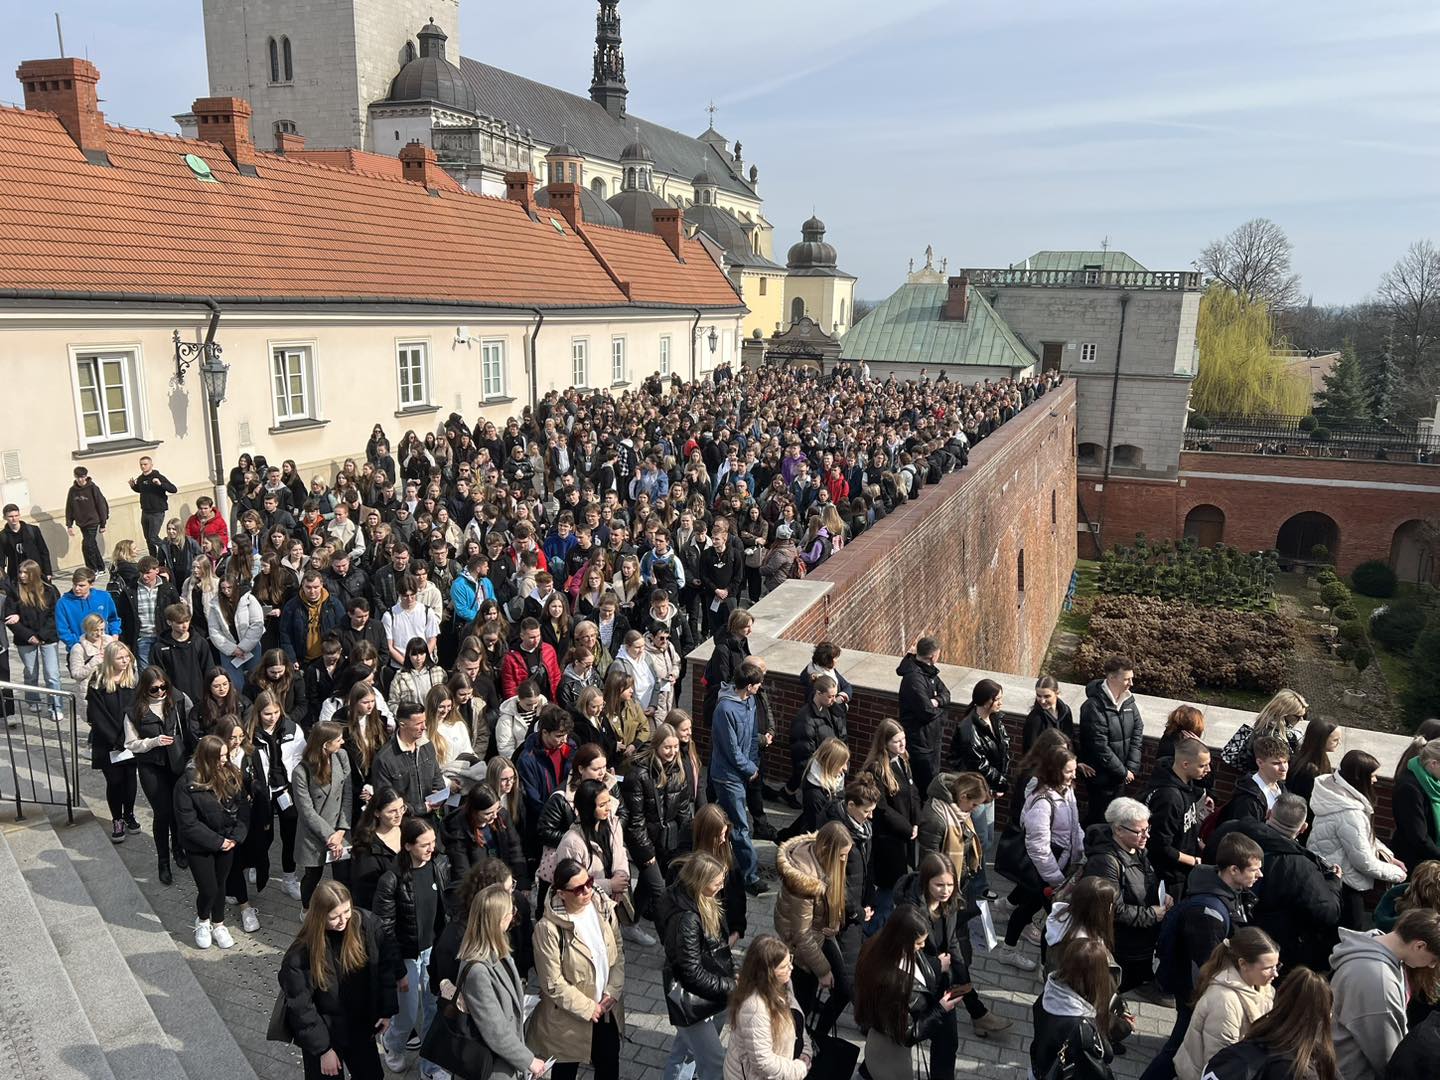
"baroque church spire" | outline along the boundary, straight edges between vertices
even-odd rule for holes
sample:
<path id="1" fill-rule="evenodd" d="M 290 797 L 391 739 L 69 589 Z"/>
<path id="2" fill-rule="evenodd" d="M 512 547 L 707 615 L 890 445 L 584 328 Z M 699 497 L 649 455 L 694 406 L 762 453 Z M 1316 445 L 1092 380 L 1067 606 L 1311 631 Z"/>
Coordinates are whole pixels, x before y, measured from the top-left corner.
<path id="1" fill-rule="evenodd" d="M 624 118 L 628 93 L 625 77 L 625 64 L 622 46 L 620 18 L 618 12 L 618 0 L 599 0 L 593 80 L 590 90 L 592 100 L 603 106 L 613 118 Z"/>

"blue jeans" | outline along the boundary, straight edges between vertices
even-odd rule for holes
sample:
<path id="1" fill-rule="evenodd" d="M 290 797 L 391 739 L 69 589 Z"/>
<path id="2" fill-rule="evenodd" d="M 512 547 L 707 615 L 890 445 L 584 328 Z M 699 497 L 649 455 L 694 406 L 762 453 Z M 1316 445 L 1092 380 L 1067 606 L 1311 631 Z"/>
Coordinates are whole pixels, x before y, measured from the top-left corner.
<path id="1" fill-rule="evenodd" d="M 154 635 L 147 637 L 139 637 L 137 641 L 137 658 L 141 669 L 149 666 L 151 655 L 156 638 Z"/>
<path id="2" fill-rule="evenodd" d="M 436 999 L 428 990 L 428 967 L 431 949 L 427 948 L 417 958 L 404 960 L 408 990 L 399 994 L 399 1009 L 383 1037 L 384 1048 L 388 1054 L 403 1054 L 410 1031 L 415 1029 L 423 1038 L 436 1013 Z M 419 1063 L 421 1076 L 430 1077 L 443 1071 L 422 1058 Z"/>
<path id="3" fill-rule="evenodd" d="M 664 1067 L 663 1080 L 678 1080 L 691 1071 L 685 1067 L 687 1058 L 694 1060 L 694 1080 L 722 1080 L 726 1050 L 719 1039 L 725 1013 L 722 1011 L 709 1020 L 685 1027 L 677 1027 L 671 1050 Z"/>
<path id="4" fill-rule="evenodd" d="M 872 918 L 865 924 L 863 932 L 866 939 L 878 932 L 895 908 L 895 891 L 892 887 L 887 889 L 877 889 Z"/>
<path id="5" fill-rule="evenodd" d="M 747 803 L 747 787 L 741 780 L 729 777 L 711 777 L 711 783 L 715 789 L 716 801 L 726 813 L 731 825 L 731 840 L 743 878 L 748 883 L 758 880 L 758 860 L 751 839 Z"/>
<path id="6" fill-rule="evenodd" d="M 982 850 L 982 859 L 981 868 L 970 881 L 969 892 L 972 898 L 979 898 L 989 887 L 988 876 L 985 867 L 993 857 L 995 844 L 995 804 L 994 801 L 978 806 L 971 811 L 971 818 L 977 833 Z M 1018 813 L 1018 806 L 1011 811 Z"/>
<path id="7" fill-rule="evenodd" d="M 38 645 L 17 644 L 23 669 L 25 684 L 40 687 L 42 674 L 46 688 L 56 691 L 60 690 L 59 659 L 59 643 L 47 643 Z M 47 697 L 47 701 L 52 711 L 58 714 L 60 707 L 59 698 Z M 41 694 L 27 694 L 27 700 L 33 704 L 41 701 Z"/>

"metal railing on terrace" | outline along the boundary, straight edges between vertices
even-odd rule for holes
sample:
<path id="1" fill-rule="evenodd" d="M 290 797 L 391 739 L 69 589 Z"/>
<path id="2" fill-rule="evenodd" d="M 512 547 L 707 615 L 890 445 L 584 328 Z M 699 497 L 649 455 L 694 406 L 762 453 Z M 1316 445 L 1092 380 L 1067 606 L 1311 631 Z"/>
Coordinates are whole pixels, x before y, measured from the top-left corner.
<path id="1" fill-rule="evenodd" d="M 1193 271 L 1109 271 L 1094 269 L 1065 270 L 1001 269 L 970 269 L 961 271 L 961 276 L 967 276 L 974 287 L 1011 286 L 1048 288 L 1102 288 L 1132 290 L 1182 290 L 1199 289 L 1202 283 L 1201 273 Z"/>
<path id="2" fill-rule="evenodd" d="M 24 819 L 24 804 L 64 807 L 72 825 L 80 800 L 77 698 L 75 693 L 0 681 L 0 729 L 3 733 L 5 753 L 0 756 L 0 799 L 15 801 L 17 819 Z"/>
<path id="3" fill-rule="evenodd" d="M 1261 417 L 1230 415 L 1192 416 L 1185 433 L 1185 450 L 1276 454 L 1280 455 L 1398 461 L 1420 463 L 1440 463 L 1440 438 L 1413 423 L 1328 419 L 1322 416 L 1277 416 Z"/>

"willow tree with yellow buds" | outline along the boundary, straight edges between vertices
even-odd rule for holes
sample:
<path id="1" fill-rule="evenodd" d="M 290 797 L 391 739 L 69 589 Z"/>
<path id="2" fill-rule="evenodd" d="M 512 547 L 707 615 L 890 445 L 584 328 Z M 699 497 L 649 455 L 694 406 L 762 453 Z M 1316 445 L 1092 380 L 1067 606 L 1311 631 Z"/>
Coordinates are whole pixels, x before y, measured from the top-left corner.
<path id="1" fill-rule="evenodd" d="M 1196 335 L 1199 352 L 1199 371 L 1192 388 L 1191 408 L 1200 413 L 1255 416 L 1266 415 L 1302 415 L 1310 412 L 1310 388 L 1306 380 L 1287 371 L 1285 358 L 1273 354 L 1274 326 L 1267 304 L 1262 300 L 1247 300 L 1225 285 L 1215 282 L 1202 297 Z"/>

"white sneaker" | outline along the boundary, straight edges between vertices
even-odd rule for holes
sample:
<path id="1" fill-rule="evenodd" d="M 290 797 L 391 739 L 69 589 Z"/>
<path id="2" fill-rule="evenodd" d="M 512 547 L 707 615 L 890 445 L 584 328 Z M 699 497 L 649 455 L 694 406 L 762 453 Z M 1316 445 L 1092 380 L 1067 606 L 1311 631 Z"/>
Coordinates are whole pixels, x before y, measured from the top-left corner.
<path id="1" fill-rule="evenodd" d="M 657 939 L 638 925 L 627 925 L 622 928 L 622 937 L 634 944 L 647 947 L 657 945 Z"/>
<path id="2" fill-rule="evenodd" d="M 242 929 L 248 933 L 253 933 L 258 931 L 260 924 L 257 911 L 252 905 L 246 905 L 241 910 L 241 915 Z"/>
<path id="3" fill-rule="evenodd" d="M 211 928 L 211 936 L 214 944 L 223 950 L 233 948 L 235 944 L 235 942 L 228 929 L 224 924 L 214 924 Z"/>
<path id="4" fill-rule="evenodd" d="M 1041 944 L 1042 938 L 1041 930 L 1033 924 L 1026 926 L 1022 932 L 1022 936 L 1024 940 L 1038 946 Z"/>
<path id="5" fill-rule="evenodd" d="M 1034 972 L 1038 966 L 1036 962 L 1020 951 L 1018 947 L 1013 947 L 1002 943 L 993 951 L 992 956 L 998 961 L 1026 972 Z"/>
<path id="6" fill-rule="evenodd" d="M 194 931 L 194 941 L 197 948 L 204 950 L 210 948 L 212 943 L 212 923 L 208 920 L 202 920 L 197 918 Z"/>
<path id="7" fill-rule="evenodd" d="M 293 899 L 298 900 L 301 898 L 301 888 L 297 877 L 293 873 L 284 875 L 281 885 L 284 892 Z"/>
<path id="8" fill-rule="evenodd" d="M 383 1054 L 383 1058 L 386 1070 L 398 1076 L 404 1073 L 407 1067 L 407 1059 L 403 1050 L 397 1053 L 385 1048 Z"/>

